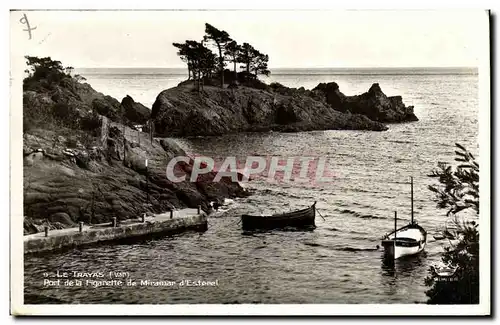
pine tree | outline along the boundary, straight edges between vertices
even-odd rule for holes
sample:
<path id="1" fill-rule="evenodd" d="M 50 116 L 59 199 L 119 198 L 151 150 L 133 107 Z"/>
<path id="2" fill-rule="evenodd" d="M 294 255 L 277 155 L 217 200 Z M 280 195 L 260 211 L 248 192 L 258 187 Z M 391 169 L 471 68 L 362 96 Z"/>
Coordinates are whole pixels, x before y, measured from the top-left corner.
<path id="1" fill-rule="evenodd" d="M 239 62 L 240 58 L 241 50 L 242 52 L 241 46 L 238 45 L 236 41 L 231 41 L 233 42 L 228 43 L 226 47 L 225 54 L 232 63 L 233 61 L 234 67 L 234 79 L 237 80 L 237 63 Z"/>
<path id="2" fill-rule="evenodd" d="M 259 51 L 255 50 L 252 61 L 251 62 L 251 69 L 253 73 L 257 76 L 257 75 L 262 74 L 268 76 L 270 73 L 269 69 L 268 71 L 268 66 L 269 56 L 261 53 Z"/>
<path id="3" fill-rule="evenodd" d="M 199 42 L 191 40 L 188 40 L 183 43 L 172 43 L 175 47 L 179 48 L 178 54 L 184 62 L 188 63 L 188 69 L 193 76 L 193 78 L 197 86 L 198 92 L 200 89 L 200 85 L 202 88 L 203 78 L 211 75 L 216 66 L 216 57 L 211 50 L 204 46 L 203 42 Z"/>
<path id="4" fill-rule="evenodd" d="M 254 55 L 255 51 L 256 51 L 253 46 L 248 43 L 244 43 L 241 47 L 240 56 L 239 62 L 243 63 L 245 65 L 241 67 L 245 69 L 247 73 L 250 73 L 250 69 L 251 65 Z"/>
<path id="5" fill-rule="evenodd" d="M 206 29 L 205 30 L 206 35 L 204 37 L 204 41 L 212 41 L 215 45 L 217 49 L 218 53 L 219 63 L 219 68 L 221 83 L 221 88 L 225 87 L 224 86 L 224 54 L 226 46 L 233 40 L 228 36 L 230 35 L 226 31 L 220 30 L 211 25 L 207 23 L 205 25 Z"/>

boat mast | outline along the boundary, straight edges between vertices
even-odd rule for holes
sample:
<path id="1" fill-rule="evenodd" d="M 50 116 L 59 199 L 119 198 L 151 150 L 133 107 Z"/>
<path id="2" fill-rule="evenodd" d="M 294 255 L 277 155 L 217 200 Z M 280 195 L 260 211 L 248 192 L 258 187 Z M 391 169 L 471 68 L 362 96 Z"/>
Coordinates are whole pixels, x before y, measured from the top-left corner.
<path id="1" fill-rule="evenodd" d="M 394 212 L 395 217 L 394 222 L 394 239 L 396 239 L 397 233 L 397 211 Z"/>
<path id="2" fill-rule="evenodd" d="M 411 224 L 415 223 L 414 222 L 413 199 L 413 178 L 411 175 L 410 179 L 411 177 Z"/>

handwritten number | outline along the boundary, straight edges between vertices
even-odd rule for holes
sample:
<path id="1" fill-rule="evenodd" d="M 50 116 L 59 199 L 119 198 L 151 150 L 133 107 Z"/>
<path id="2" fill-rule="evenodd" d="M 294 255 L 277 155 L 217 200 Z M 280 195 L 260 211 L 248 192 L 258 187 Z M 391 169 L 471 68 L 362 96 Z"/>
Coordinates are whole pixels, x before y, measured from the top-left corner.
<path id="1" fill-rule="evenodd" d="M 23 16 L 20 20 L 21 25 L 22 24 L 26 24 L 27 28 L 28 29 L 23 29 L 23 31 L 27 31 L 29 35 L 29 39 L 31 40 L 32 39 L 32 35 L 31 31 L 36 29 L 36 25 L 35 27 L 30 27 L 30 25 L 27 17 L 26 14 L 23 14 Z"/>

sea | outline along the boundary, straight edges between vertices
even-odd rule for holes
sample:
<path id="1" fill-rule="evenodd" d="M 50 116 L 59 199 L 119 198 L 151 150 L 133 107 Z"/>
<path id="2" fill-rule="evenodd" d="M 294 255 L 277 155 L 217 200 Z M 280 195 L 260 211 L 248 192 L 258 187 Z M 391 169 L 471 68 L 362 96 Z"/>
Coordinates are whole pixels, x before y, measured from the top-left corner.
<path id="1" fill-rule="evenodd" d="M 189 232 L 169 237 L 130 244 L 105 245 L 25 258 L 25 292 L 53 298 L 65 303 L 94 304 L 189 304 L 208 303 L 319 304 L 404 304 L 425 303 L 427 299 L 424 281 L 432 264 L 438 262 L 448 241 L 433 238 L 452 222 L 444 209 L 439 209 L 428 186 L 437 184 L 437 180 L 429 176 L 441 161 L 455 164 L 455 143 L 461 144 L 475 155 L 479 155 L 478 136 L 478 72 L 474 69 L 377 68 L 373 69 L 273 69 L 268 77 L 260 77 L 265 83 L 277 82 L 290 87 L 311 89 L 321 82 L 336 82 L 345 95 L 354 95 L 366 92 L 374 82 L 389 96 L 401 95 L 404 103 L 413 106 L 419 122 L 388 124 L 389 130 L 384 132 L 340 130 L 287 133 L 246 133 L 209 137 L 178 138 L 177 142 L 188 154 L 208 156 L 220 161 L 229 156 L 235 156 L 243 160 L 245 156 L 309 157 L 325 157 L 332 181 L 313 185 L 258 177 L 244 184 L 254 194 L 250 197 L 228 200 L 219 212 L 209 218 L 209 229 L 203 233 Z M 150 108 L 160 92 L 186 79 L 187 73 L 182 69 L 96 69 L 78 70 L 96 90 L 121 100 L 127 94 Z M 398 224 L 403 225 L 411 219 L 410 176 L 414 178 L 414 218 L 428 233 L 428 241 L 424 253 L 390 263 L 385 260 L 380 249 L 381 237 L 394 228 L 394 211 L 398 213 Z M 248 234 L 241 230 L 240 214 L 284 212 L 309 206 L 317 200 L 316 230 L 308 231 L 274 231 Z M 171 286 L 109 286 L 93 287 L 43 286 L 44 273 L 57 271 L 126 272 L 129 279 L 172 282 Z M 216 282 L 216 286 L 181 286 L 183 279 L 191 283 Z"/>

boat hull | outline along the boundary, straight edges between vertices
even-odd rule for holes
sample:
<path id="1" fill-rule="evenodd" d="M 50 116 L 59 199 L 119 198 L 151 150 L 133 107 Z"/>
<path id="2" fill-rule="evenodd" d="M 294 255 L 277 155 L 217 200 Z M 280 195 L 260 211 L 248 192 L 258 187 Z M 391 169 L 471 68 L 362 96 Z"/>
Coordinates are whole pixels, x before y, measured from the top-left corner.
<path id="1" fill-rule="evenodd" d="M 391 258 L 398 259 L 402 257 L 414 255 L 418 254 L 424 250 L 425 248 L 425 243 L 422 244 L 421 247 L 415 246 L 417 247 L 405 247 L 394 245 L 394 243 L 388 247 L 384 246 L 385 250 L 384 252 L 387 256 Z"/>
<path id="2" fill-rule="evenodd" d="M 268 216 L 242 215 L 242 228 L 245 230 L 267 230 L 287 228 L 287 227 L 294 228 L 315 228 L 315 203 L 310 207 L 305 209 L 287 213 Z"/>
<path id="3" fill-rule="evenodd" d="M 416 255 L 424 250 L 426 245 L 427 234 L 424 229 L 416 224 L 410 224 L 404 227 L 403 227 L 388 235 L 383 239 L 382 244 L 384 248 L 384 254 L 390 258 L 397 259 L 406 256 Z"/>

